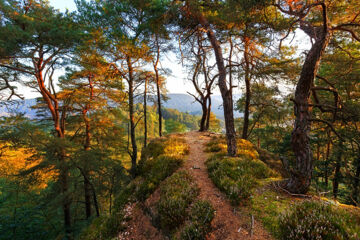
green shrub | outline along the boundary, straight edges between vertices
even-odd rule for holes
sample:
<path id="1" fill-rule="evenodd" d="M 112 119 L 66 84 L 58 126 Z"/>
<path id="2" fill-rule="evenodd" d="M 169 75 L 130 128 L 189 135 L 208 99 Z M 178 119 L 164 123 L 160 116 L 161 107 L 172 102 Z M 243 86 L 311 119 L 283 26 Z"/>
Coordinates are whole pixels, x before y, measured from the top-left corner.
<path id="1" fill-rule="evenodd" d="M 189 222 L 183 229 L 180 234 L 180 238 L 184 240 L 201 240 L 205 239 L 206 234 L 211 230 L 211 222 L 214 217 L 214 210 L 210 202 L 202 200 L 197 200 L 192 206 L 189 212 Z"/>
<path id="2" fill-rule="evenodd" d="M 125 219 L 126 220 L 122 211 L 120 212 L 116 212 L 109 216 L 95 218 L 93 222 L 77 237 L 77 239 L 82 240 L 105 240 L 110 239 L 123 230 L 127 228 L 124 224 Z"/>
<path id="3" fill-rule="evenodd" d="M 276 175 L 273 171 L 266 166 L 263 162 L 257 159 L 250 159 L 243 157 L 238 157 L 232 158 L 224 156 L 220 154 L 216 154 L 209 158 L 207 162 L 206 162 L 210 178 L 211 178 L 214 183 L 221 191 L 225 192 L 233 204 L 239 204 L 241 200 L 247 200 L 251 195 L 253 189 L 257 186 L 258 182 L 257 180 L 267 178 Z"/>
<path id="4" fill-rule="evenodd" d="M 147 199 L 149 195 L 153 193 L 160 183 L 162 181 L 175 172 L 182 164 L 183 160 L 177 157 L 173 156 L 164 155 L 160 155 L 155 159 L 146 161 L 143 166 L 142 172 L 143 182 L 139 184 L 135 195 L 138 200 L 143 201 Z"/>
<path id="5" fill-rule="evenodd" d="M 169 136 L 168 137 L 162 138 L 158 138 L 153 140 L 148 144 L 146 148 L 143 149 L 141 155 L 141 159 L 139 163 L 140 167 L 145 161 L 153 159 L 163 154 L 170 155 L 179 156 L 183 156 L 189 153 L 189 147 L 185 140 L 185 139 L 179 137 Z"/>
<path id="6" fill-rule="evenodd" d="M 199 193 L 199 190 L 189 173 L 185 171 L 181 171 L 174 174 L 166 180 L 160 188 L 160 200 L 157 204 L 156 207 L 158 211 L 160 223 L 160 227 L 166 231 L 171 231 L 180 226 L 185 220 L 187 216 L 187 209 Z"/>
<path id="7" fill-rule="evenodd" d="M 331 206 L 320 202 L 312 201 L 306 201 L 294 206 L 291 211 L 280 217 L 279 223 L 280 237 L 281 239 L 296 240 L 300 239 L 315 240 L 333 240 L 348 239 L 350 238 L 343 227 L 342 216 L 339 216 Z"/>
<path id="8" fill-rule="evenodd" d="M 180 238 L 182 240 L 205 240 L 205 238 L 206 232 L 202 231 L 204 230 L 200 223 L 198 222 L 191 222 L 191 223 L 185 226 L 181 233 Z"/>
<path id="9" fill-rule="evenodd" d="M 210 226 L 210 224 L 214 216 L 214 210 L 210 202 L 203 200 L 198 200 L 192 205 L 190 213 L 190 217 L 191 221 L 196 222 L 202 223 L 204 225 Z"/>

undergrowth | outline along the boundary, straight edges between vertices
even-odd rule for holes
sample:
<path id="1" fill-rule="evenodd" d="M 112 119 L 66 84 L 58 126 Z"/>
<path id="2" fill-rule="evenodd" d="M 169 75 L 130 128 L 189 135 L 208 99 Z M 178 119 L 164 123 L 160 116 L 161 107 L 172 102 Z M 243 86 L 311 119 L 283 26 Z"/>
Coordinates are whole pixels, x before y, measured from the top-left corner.
<path id="1" fill-rule="evenodd" d="M 141 161 L 139 161 L 138 172 L 138 176 L 124 187 L 116 197 L 114 203 L 114 208 L 110 216 L 109 215 L 94 219 L 92 223 L 78 236 L 78 239 L 95 240 L 110 239 L 116 236 L 121 231 L 126 230 L 126 222 L 130 219 L 125 219 L 124 208 L 128 203 L 136 201 L 144 201 L 153 193 L 163 180 L 171 175 L 182 165 L 184 156 L 189 153 L 189 147 L 182 138 L 169 136 L 165 138 L 156 139 L 149 143 L 147 148 L 143 149 Z"/>
<path id="2" fill-rule="evenodd" d="M 303 201 L 303 202 L 296 204 L 286 213 L 280 216 L 279 223 L 279 238 L 285 240 L 299 240 L 303 239 L 314 240 L 322 239 L 327 240 L 359 239 L 360 235 L 359 233 L 360 227 L 360 216 L 353 215 L 341 209 L 338 209 L 330 204 L 318 201 Z"/>
<path id="3" fill-rule="evenodd" d="M 236 157 L 230 157 L 226 156 L 226 144 L 224 139 L 220 138 L 215 138 L 207 144 L 207 151 L 213 152 L 217 152 L 208 159 L 206 163 L 210 177 L 216 186 L 228 196 L 232 204 L 237 205 L 241 202 L 246 203 L 252 194 L 252 192 L 258 184 L 259 180 L 271 177 L 276 177 L 280 175 L 272 170 L 263 162 L 259 159 L 259 155 L 252 143 L 242 139 L 237 140 L 238 153 Z"/>
<path id="4" fill-rule="evenodd" d="M 174 174 L 165 181 L 160 187 L 160 199 L 156 206 L 160 227 L 171 239 L 198 240 L 205 239 L 206 234 L 211 230 L 211 222 L 214 216 L 214 210 L 212 206 L 208 201 L 200 200 L 195 200 L 199 194 L 199 189 L 191 176 L 187 171 L 181 171 Z"/>

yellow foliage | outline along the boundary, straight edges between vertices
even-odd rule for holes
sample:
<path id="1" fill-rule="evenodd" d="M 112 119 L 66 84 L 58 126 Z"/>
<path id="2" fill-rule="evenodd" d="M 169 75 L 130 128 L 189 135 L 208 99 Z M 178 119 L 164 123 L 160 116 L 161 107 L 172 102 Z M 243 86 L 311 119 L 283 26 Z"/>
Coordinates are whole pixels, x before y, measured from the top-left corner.
<path id="1" fill-rule="evenodd" d="M 23 148 L 18 148 L 16 149 L 12 148 L 8 145 L 2 145 L 2 150 L 0 158 L 0 178 L 5 178 L 14 180 L 19 179 L 19 174 L 24 171 L 32 168 L 38 165 L 42 160 L 38 159 L 35 160 L 31 158 L 33 155 L 35 150 L 31 150 Z M 26 177 L 30 184 L 29 185 L 30 189 L 35 190 L 40 190 L 46 188 L 49 181 L 54 179 L 57 175 L 56 171 L 48 168 L 46 169 L 42 169 L 36 170 Z M 32 183 L 36 182 L 36 184 Z"/>

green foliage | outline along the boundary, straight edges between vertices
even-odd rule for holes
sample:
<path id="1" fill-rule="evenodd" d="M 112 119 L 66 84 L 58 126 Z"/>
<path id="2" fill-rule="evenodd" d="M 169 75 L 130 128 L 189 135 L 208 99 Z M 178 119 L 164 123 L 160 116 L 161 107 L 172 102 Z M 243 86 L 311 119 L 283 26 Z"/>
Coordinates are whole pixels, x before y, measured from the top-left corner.
<path id="1" fill-rule="evenodd" d="M 211 222 L 214 217 L 215 212 L 210 202 L 202 200 L 197 200 L 191 207 L 189 215 L 190 222 L 184 227 L 181 233 L 180 238 L 186 240 L 200 240 L 205 239 L 206 234 L 211 230 Z"/>
<path id="2" fill-rule="evenodd" d="M 189 147 L 184 139 L 180 137 L 172 136 L 168 136 L 164 138 L 159 138 L 152 140 L 142 152 L 141 157 L 140 165 L 142 165 L 145 161 L 153 159 L 161 155 L 162 154 L 170 155 L 179 156 L 187 155 L 189 152 Z"/>
<path id="3" fill-rule="evenodd" d="M 167 155 L 160 155 L 155 159 L 146 161 L 144 165 L 142 170 L 144 181 L 137 186 L 136 193 L 136 198 L 142 201 L 146 200 L 152 192 L 154 192 L 158 185 L 162 181 L 169 176 L 182 165 L 183 161 L 181 158 Z"/>
<path id="4" fill-rule="evenodd" d="M 169 119 L 165 121 L 165 129 L 167 133 L 182 133 L 186 131 L 187 130 L 186 125 L 183 124 L 172 119 Z"/>
<path id="5" fill-rule="evenodd" d="M 215 154 L 208 159 L 206 163 L 210 177 L 216 186 L 227 195 L 233 204 L 237 205 L 243 200 L 247 200 L 251 195 L 253 190 L 258 184 L 258 180 L 261 179 L 278 176 L 277 173 L 272 170 L 264 163 L 258 159 L 258 154 L 251 143 L 244 140 L 238 140 L 239 152 L 237 157 L 228 157 L 222 152 Z M 217 138 L 210 142 L 208 146 L 209 151 L 212 151 L 225 148 L 222 145 L 221 140 Z M 215 141 L 220 140 L 219 143 Z"/>
<path id="6" fill-rule="evenodd" d="M 156 207 L 158 211 L 160 223 L 161 228 L 167 231 L 171 231 L 175 229 L 181 225 L 185 220 L 187 216 L 187 209 L 191 204 L 199 193 L 199 190 L 189 173 L 185 171 L 181 171 L 176 173 L 167 179 L 160 187 L 160 200 L 157 204 Z"/>
<path id="7" fill-rule="evenodd" d="M 297 204 L 286 214 L 281 217 L 279 221 L 280 238 L 292 240 L 301 239 L 310 239 L 308 240 L 317 239 L 358 239 L 360 233 L 353 230 L 360 230 L 353 218 L 350 220 L 346 213 L 340 211 L 335 209 L 331 205 L 315 201 L 304 201 L 303 203 Z M 346 220 L 352 221 L 354 223 L 350 224 Z"/>
<path id="8" fill-rule="evenodd" d="M 169 130 L 173 129 L 175 125 L 176 126 L 180 129 L 187 130 L 185 129 L 197 130 L 198 128 L 198 124 L 199 116 L 195 116 L 188 113 L 184 113 L 179 111 L 175 109 L 171 109 L 165 108 L 163 110 L 163 117 L 166 121 L 165 120 L 165 125 L 167 121 L 171 119 L 172 121 L 169 122 Z M 167 131 L 168 133 L 175 132 L 177 132 L 175 130 L 173 131 Z"/>

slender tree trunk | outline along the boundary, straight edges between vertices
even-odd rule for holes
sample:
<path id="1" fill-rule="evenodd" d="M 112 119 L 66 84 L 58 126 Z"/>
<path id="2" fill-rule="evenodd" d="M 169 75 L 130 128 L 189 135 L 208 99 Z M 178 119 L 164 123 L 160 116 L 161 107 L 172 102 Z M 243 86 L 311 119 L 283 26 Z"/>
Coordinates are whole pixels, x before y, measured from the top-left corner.
<path id="1" fill-rule="evenodd" d="M 244 119 L 242 136 L 243 140 L 248 138 L 249 118 L 250 112 L 251 92 L 250 68 L 249 49 L 250 39 L 245 39 L 244 42 L 245 49 L 244 50 L 245 70 L 245 81 L 246 91 L 245 100 Z"/>
<path id="2" fill-rule="evenodd" d="M 325 161 L 325 183 L 327 188 L 328 186 L 328 180 L 329 168 L 328 170 L 329 166 L 329 161 L 330 151 L 331 141 L 329 140 L 327 144 L 326 150 Z"/>
<path id="3" fill-rule="evenodd" d="M 92 213 L 91 202 L 91 192 L 92 192 L 90 180 L 89 168 L 87 160 L 84 160 L 84 191 L 85 207 L 86 217 L 87 219 L 91 217 Z M 85 139 L 84 148 L 85 152 L 90 150 L 91 142 L 91 124 L 90 120 L 87 115 L 90 110 L 91 106 L 92 105 L 88 102 L 82 112 L 83 114 L 83 120 L 85 124 Z M 90 103 L 93 99 L 94 95 L 94 89 L 92 80 L 92 76 L 91 73 L 88 77 L 89 87 L 89 99 Z"/>
<path id="4" fill-rule="evenodd" d="M 319 34 L 315 42 L 312 46 L 306 57 L 295 92 L 294 109 L 295 121 L 292 133 L 291 143 L 296 159 L 296 163 L 295 168 L 290 172 L 291 176 L 285 187 L 292 193 L 306 193 L 309 189 L 310 186 L 313 168 L 313 158 L 309 140 L 309 134 L 311 127 L 311 109 L 309 105 L 310 101 L 310 94 L 314 79 L 318 70 L 321 58 L 329 42 L 331 35 L 325 28 Z"/>
<path id="5" fill-rule="evenodd" d="M 354 205 L 359 205 L 359 193 L 360 175 L 360 149 L 359 149 L 356 165 L 356 170 L 354 178 L 353 186 L 352 199 L 354 203 Z"/>
<path id="6" fill-rule="evenodd" d="M 338 188 L 341 176 L 341 170 L 342 152 L 342 143 L 340 142 L 338 146 L 337 153 L 336 163 L 335 167 L 335 171 L 333 181 L 333 193 L 334 199 L 337 199 L 338 195 Z"/>
<path id="7" fill-rule="evenodd" d="M 131 157 L 131 173 L 133 177 L 135 177 L 137 173 L 137 147 L 135 129 L 134 105 L 134 84 L 133 69 L 130 57 L 127 57 L 127 60 L 129 75 L 128 83 L 129 87 L 129 107 L 130 127 L 130 135 L 132 148 Z"/>
<path id="8" fill-rule="evenodd" d="M 226 81 L 226 71 L 222 51 L 220 44 L 217 40 L 215 34 L 212 30 L 208 22 L 203 15 L 199 15 L 198 19 L 200 23 L 206 30 L 207 35 L 215 54 L 217 67 L 218 67 L 219 74 L 218 83 L 222 97 L 223 101 L 224 114 L 225 122 L 228 156 L 236 156 L 236 136 L 234 124 L 233 109 L 233 104 L 231 95 L 231 91 L 228 89 Z"/>
<path id="9" fill-rule="evenodd" d="M 158 129 L 160 138 L 162 135 L 162 117 L 161 102 L 160 81 L 159 72 L 157 67 L 160 59 L 160 48 L 157 35 L 155 35 L 156 44 L 157 50 L 156 59 L 154 63 L 153 62 L 154 72 L 155 70 L 156 83 L 157 99 L 158 115 L 159 129 Z"/>
<path id="10" fill-rule="evenodd" d="M 210 126 L 210 122 L 211 110 L 211 98 L 210 93 L 208 99 L 208 103 L 207 112 L 208 110 L 206 120 L 205 130 L 208 131 Z"/>
<path id="11" fill-rule="evenodd" d="M 147 83 L 148 81 L 146 77 L 145 81 L 144 98 L 144 147 L 148 146 L 147 145 L 147 136 L 148 132 L 147 125 Z"/>

